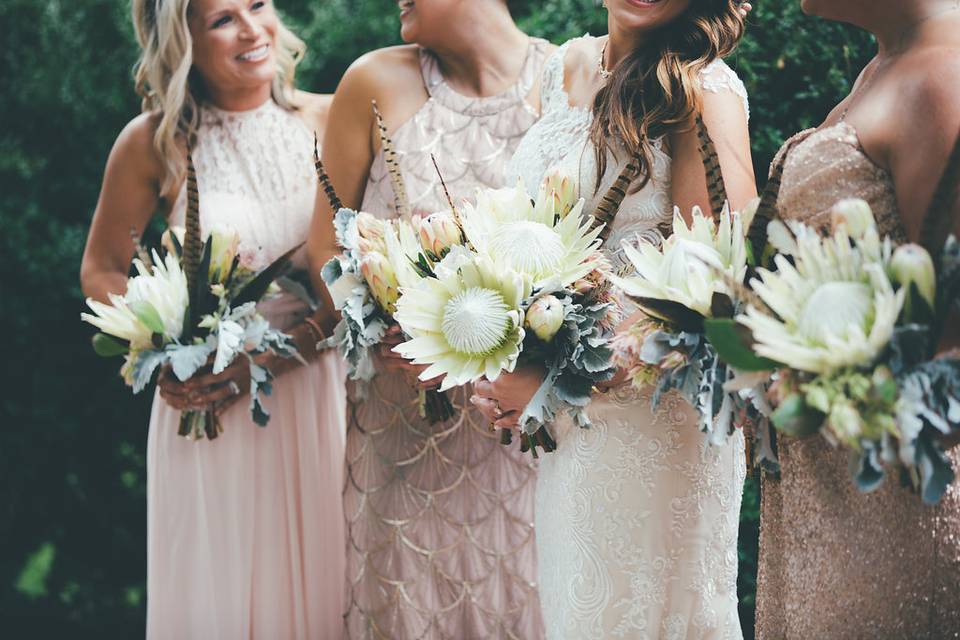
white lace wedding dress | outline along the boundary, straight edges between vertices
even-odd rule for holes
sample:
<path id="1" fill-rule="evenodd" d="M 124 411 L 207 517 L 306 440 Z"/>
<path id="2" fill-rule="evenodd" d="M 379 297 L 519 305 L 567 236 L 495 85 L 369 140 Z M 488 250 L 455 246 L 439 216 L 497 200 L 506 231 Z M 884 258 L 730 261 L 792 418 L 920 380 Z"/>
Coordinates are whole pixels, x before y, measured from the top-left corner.
<path id="1" fill-rule="evenodd" d="M 590 409 L 593 428 L 580 430 L 565 419 L 553 426 L 557 452 L 542 456 L 536 494 L 536 532 L 541 600 L 548 639 L 652 638 L 685 639 L 741 638 L 736 592 L 738 524 L 745 470 L 744 442 L 740 433 L 723 447 L 709 447 L 696 426 L 694 410 L 675 394 L 666 395 L 657 411 L 651 409 L 650 389 L 637 393 L 627 386 L 595 399 Z M 511 173 L 520 176 L 533 194 L 546 172 L 558 166 L 577 177 L 590 212 L 624 167 L 612 159 L 595 195 L 596 161 L 588 135 L 592 116 L 589 110 L 572 107 L 564 88 L 564 56 L 568 42 L 545 63 L 542 90 L 542 119 L 529 130 L 511 161 Z M 620 242 L 655 233 L 657 225 L 671 219 L 670 156 L 657 144 L 649 184 L 625 198 L 606 246 L 614 263 L 621 263 Z M 720 60 L 706 68 L 701 77 L 704 91 L 733 91 L 747 103 L 745 89 L 733 71 Z"/>

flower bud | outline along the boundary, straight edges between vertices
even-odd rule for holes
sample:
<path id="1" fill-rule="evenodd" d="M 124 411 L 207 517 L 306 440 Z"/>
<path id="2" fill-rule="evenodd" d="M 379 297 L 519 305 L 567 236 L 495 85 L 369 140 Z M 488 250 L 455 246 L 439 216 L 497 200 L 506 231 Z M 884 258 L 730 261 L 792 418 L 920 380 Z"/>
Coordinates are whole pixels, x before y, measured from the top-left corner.
<path id="1" fill-rule="evenodd" d="M 558 332 L 564 321 L 564 306 L 554 295 L 546 295 L 537 299 L 530 307 L 526 316 L 526 324 L 543 342 L 550 342 Z"/>
<path id="2" fill-rule="evenodd" d="M 360 212 L 357 216 L 356 220 L 358 233 L 360 237 L 359 248 L 363 254 L 376 252 L 386 255 L 386 247 L 384 238 L 385 230 L 385 222 L 366 212 Z"/>
<path id="3" fill-rule="evenodd" d="M 836 230 L 843 226 L 849 236 L 855 240 L 861 239 L 869 229 L 874 228 L 876 224 L 870 205 L 862 199 L 851 198 L 842 200 L 836 203 L 831 210 L 832 227 Z"/>
<path id="4" fill-rule="evenodd" d="M 546 176 L 541 184 L 537 200 L 537 207 L 552 206 L 553 214 L 562 218 L 571 211 L 577 200 L 576 185 L 573 179 L 566 173 L 556 168 Z"/>
<path id="5" fill-rule="evenodd" d="M 230 272 L 233 262 L 239 251 L 240 240 L 239 235 L 235 232 L 213 231 L 210 235 L 211 251 L 209 273 L 210 282 L 223 282 Z"/>
<path id="6" fill-rule="evenodd" d="M 184 227 L 176 226 L 172 226 L 165 230 L 161 237 L 161 246 L 169 253 L 175 255 L 178 253 L 174 244 L 174 238 L 176 238 L 178 245 L 182 248 L 185 235 L 185 231 Z"/>
<path id="7" fill-rule="evenodd" d="M 361 272 L 365 279 L 375 300 L 385 311 L 391 315 L 395 312 L 397 301 L 399 297 L 399 285 L 396 274 L 390 261 L 381 253 L 373 252 L 366 255 L 361 259 L 360 266 Z"/>
<path id="8" fill-rule="evenodd" d="M 898 247 L 894 252 L 891 260 L 890 267 L 893 278 L 900 286 L 906 288 L 907 294 L 904 308 L 907 318 L 911 318 L 911 314 L 916 305 L 913 296 L 911 285 L 916 285 L 916 289 L 931 310 L 935 309 L 936 283 L 935 270 L 931 256 L 924 248 L 916 244 L 906 244 Z"/>
<path id="9" fill-rule="evenodd" d="M 421 245 L 425 251 L 431 253 L 438 258 L 442 258 L 452 246 L 463 244 L 463 235 L 460 227 L 449 212 L 438 212 L 429 215 L 419 221 L 416 225 Z"/>
<path id="10" fill-rule="evenodd" d="M 853 405 L 845 402 L 838 402 L 833 405 L 829 414 L 829 421 L 836 435 L 843 441 L 848 442 L 855 440 L 862 434 L 864 425 L 861 415 Z"/>

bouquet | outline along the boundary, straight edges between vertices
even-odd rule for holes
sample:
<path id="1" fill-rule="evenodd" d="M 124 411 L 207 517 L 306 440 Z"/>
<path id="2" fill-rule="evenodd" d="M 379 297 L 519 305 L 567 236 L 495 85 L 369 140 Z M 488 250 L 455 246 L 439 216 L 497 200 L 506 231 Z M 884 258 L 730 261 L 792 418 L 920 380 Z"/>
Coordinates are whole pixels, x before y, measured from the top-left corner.
<path id="1" fill-rule="evenodd" d="M 755 209 L 752 204 L 743 214 L 724 208 L 717 219 L 705 216 L 699 208 L 694 208 L 690 227 L 676 208 L 670 236 L 657 242 L 640 239 L 639 247 L 625 241 L 622 249 L 637 273 L 632 277 L 610 276 L 612 280 L 646 315 L 613 340 L 614 362 L 626 370 L 635 388 L 654 384 L 653 407 L 657 407 L 663 393 L 675 389 L 698 411 L 700 428 L 711 444 L 722 444 L 740 421 L 757 418 L 758 411 L 744 396 L 728 391 L 725 387 L 734 375 L 734 370 L 721 360 L 708 339 L 707 320 L 714 318 L 733 318 L 735 308 L 730 288 L 743 282 L 752 259 L 745 234 Z"/>
<path id="2" fill-rule="evenodd" d="M 344 252 L 327 262 L 322 271 L 322 277 L 342 318 L 334 332 L 333 341 L 347 361 L 350 378 L 364 382 L 371 380 L 375 374 L 372 349 L 382 341 L 386 329 L 397 321 L 394 317 L 402 285 L 411 286 L 420 280 L 420 269 L 429 264 L 429 258 L 420 248 L 412 224 L 403 220 L 382 221 L 368 213 L 340 207 L 334 218 L 337 240 Z M 420 414 L 432 424 L 444 421 L 453 416 L 453 406 L 443 391 L 420 391 Z"/>
<path id="3" fill-rule="evenodd" d="M 273 282 L 287 266 L 296 247 L 262 270 L 256 272 L 240 256 L 238 234 L 214 231 L 201 243 L 195 173 L 191 164 L 188 171 L 188 207 L 186 231 L 174 229 L 166 230 L 162 242 L 163 251 L 149 254 L 141 248 L 133 262 L 136 275 L 128 280 L 126 294 L 111 294 L 109 305 L 88 298 L 87 303 L 92 313 L 82 313 L 80 318 L 101 330 L 92 338 L 96 354 L 106 357 L 124 356 L 121 375 L 136 394 L 148 386 L 159 366 L 168 365 L 179 381 L 186 381 L 212 360 L 212 373 L 220 373 L 239 357 L 248 358 L 251 373 L 250 410 L 254 423 L 265 427 L 270 417 L 260 400 L 260 393 L 270 395 L 272 374 L 254 361 L 254 356 L 269 351 L 288 357 L 298 355 L 292 338 L 273 328 L 257 311 L 256 304 L 269 293 Z M 223 431 L 212 410 L 183 412 L 178 432 L 180 436 L 214 439 Z"/>
<path id="4" fill-rule="evenodd" d="M 770 382 L 773 425 L 784 434 L 801 437 L 819 433 L 834 445 L 844 446 L 854 454 L 854 480 L 862 491 L 872 491 L 884 481 L 884 465 L 898 463 L 928 503 L 936 503 L 955 476 L 939 439 L 960 429 L 960 359 L 933 357 L 946 319 L 960 296 L 960 246 L 952 235 L 934 255 L 915 243 L 895 246 L 888 237 L 881 239 L 868 204 L 859 200 L 846 200 L 833 207 L 833 235 L 821 236 L 818 230 L 797 222 L 771 221 L 767 235 L 775 252 L 772 268 L 760 268 L 744 294 L 745 311 L 719 325 L 710 338 L 723 359 Z"/>
<path id="5" fill-rule="evenodd" d="M 456 209 L 418 221 L 421 250 L 416 259 L 406 254 L 418 276 L 409 283 L 402 282 L 395 317 L 410 339 L 394 350 L 417 364 L 429 365 L 420 379 L 444 376 L 442 390 L 513 371 L 521 359 L 544 364 L 547 376 L 520 417 L 523 450 L 555 447 L 545 426 L 566 409 L 580 426 L 590 426 L 585 410 L 594 385 L 613 376 L 607 344 L 617 317 L 606 276 L 609 266 L 599 251 L 602 226 L 582 217 L 583 199 L 574 202 L 575 187 L 569 177 L 556 173 L 546 178 L 535 201 L 522 187 L 478 190 L 475 204 L 465 204 L 461 215 Z"/>

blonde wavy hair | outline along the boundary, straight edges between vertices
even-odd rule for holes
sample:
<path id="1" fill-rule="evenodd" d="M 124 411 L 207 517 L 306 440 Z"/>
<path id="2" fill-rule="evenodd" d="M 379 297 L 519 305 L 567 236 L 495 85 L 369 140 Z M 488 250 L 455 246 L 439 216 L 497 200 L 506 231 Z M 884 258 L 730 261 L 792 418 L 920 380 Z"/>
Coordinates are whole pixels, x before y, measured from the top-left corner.
<path id="1" fill-rule="evenodd" d="M 736 48 L 744 32 L 744 23 L 737 0 L 692 0 L 683 14 L 661 28 L 618 64 L 605 85 L 596 95 L 592 108 L 594 118 L 589 135 L 595 147 L 599 178 L 606 170 L 608 152 L 616 153 L 616 141 L 624 147 L 629 157 L 638 158 L 640 165 L 640 180 L 632 189 L 640 189 L 649 181 L 652 162 L 652 141 L 670 134 L 688 129 L 693 124 L 693 117 L 702 109 L 702 94 L 699 81 L 700 72 L 712 62 L 730 55 Z"/>
<path id="2" fill-rule="evenodd" d="M 184 175 L 186 164 L 185 145 L 192 142 L 200 122 L 200 111 L 203 101 L 202 86 L 193 70 L 193 46 L 188 22 L 189 0 L 132 0 L 132 16 L 136 34 L 142 53 L 134 72 L 136 93 L 142 97 L 142 111 L 157 114 L 160 118 L 154 137 L 154 145 L 162 160 L 165 169 L 161 192 L 167 191 Z M 276 50 L 277 72 L 272 89 L 272 99 L 285 108 L 293 110 L 295 68 L 306 52 L 306 44 L 279 21 Z"/>

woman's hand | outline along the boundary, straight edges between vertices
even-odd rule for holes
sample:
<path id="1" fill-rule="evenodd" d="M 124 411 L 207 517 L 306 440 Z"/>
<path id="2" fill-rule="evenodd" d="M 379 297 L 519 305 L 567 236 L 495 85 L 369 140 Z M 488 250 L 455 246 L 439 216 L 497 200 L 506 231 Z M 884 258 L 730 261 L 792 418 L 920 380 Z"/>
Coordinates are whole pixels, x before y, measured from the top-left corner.
<path id="1" fill-rule="evenodd" d="M 519 427 L 519 418 L 543 382 L 546 372 L 541 365 L 526 365 L 517 368 L 514 372 L 501 374 L 495 381 L 482 380 L 474 385 L 474 394 L 470 400 L 496 428 L 514 429 Z"/>
<path id="2" fill-rule="evenodd" d="M 183 411 L 201 411 L 213 407 L 215 412 L 219 416 L 241 399 L 248 396 L 251 382 L 249 361 L 243 357 L 239 357 L 220 374 L 210 373 L 211 366 L 207 365 L 196 375 L 184 382 L 178 380 L 169 366 L 164 367 L 158 381 L 161 397 L 173 408 Z"/>
<path id="3" fill-rule="evenodd" d="M 416 388 L 430 390 L 438 388 L 442 382 L 443 375 L 423 382 L 419 379 L 419 375 L 428 368 L 427 365 L 417 365 L 392 350 L 394 347 L 404 342 L 405 338 L 399 326 L 393 325 L 386 332 L 378 348 L 378 353 L 382 368 L 387 372 L 403 374 Z"/>

